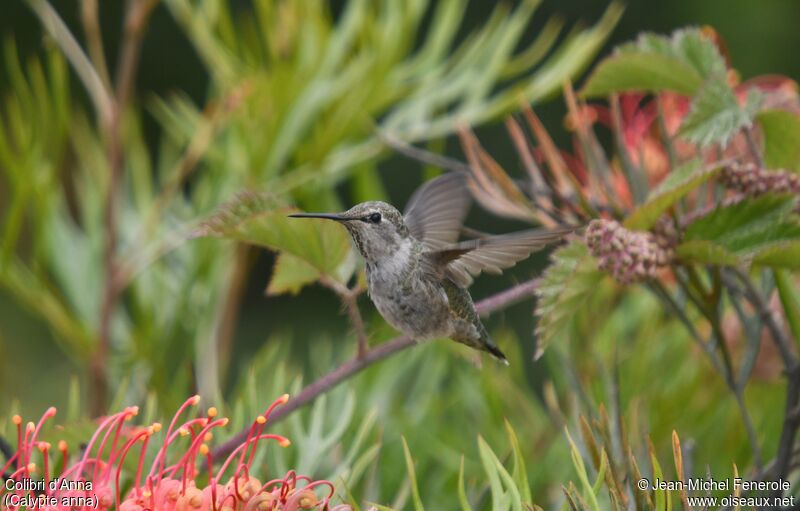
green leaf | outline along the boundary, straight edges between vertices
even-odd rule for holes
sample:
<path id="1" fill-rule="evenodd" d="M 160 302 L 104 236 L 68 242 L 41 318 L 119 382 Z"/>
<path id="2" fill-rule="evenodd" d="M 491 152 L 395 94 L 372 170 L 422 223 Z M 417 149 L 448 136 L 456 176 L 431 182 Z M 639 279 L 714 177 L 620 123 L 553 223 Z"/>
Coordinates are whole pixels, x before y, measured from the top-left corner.
<path id="1" fill-rule="evenodd" d="M 671 502 L 671 495 L 670 491 L 659 489 L 654 490 L 655 504 L 655 509 L 667 511 L 671 510 L 672 505 Z M 649 453 L 653 471 L 653 478 L 656 479 L 663 480 L 663 472 L 655 454 L 652 443 L 648 442 Z"/>
<path id="2" fill-rule="evenodd" d="M 704 147 L 714 144 L 725 146 L 736 133 L 743 128 L 751 125 L 756 111 L 761 101 L 761 94 L 754 89 L 749 90 L 745 107 L 741 107 L 725 75 L 721 74 L 710 78 L 701 88 L 693 100 L 690 109 L 681 126 L 679 134 L 692 142 Z"/>
<path id="3" fill-rule="evenodd" d="M 588 497 L 588 501 L 593 511 L 601 511 L 597 500 L 594 487 L 589 481 L 588 475 L 582 457 L 567 428 L 565 427 L 564 429 L 570 449 L 570 455 L 575 469 L 584 492 Z"/>
<path id="4" fill-rule="evenodd" d="M 485 471 L 489 479 L 492 495 L 493 509 L 511 509 L 515 511 L 522 511 L 522 503 L 520 493 L 512 477 L 505 468 L 490 447 L 480 435 L 478 438 L 479 454 Z"/>
<path id="5" fill-rule="evenodd" d="M 736 254 L 732 253 L 723 247 L 713 242 L 704 240 L 696 240 L 681 243 L 676 248 L 676 254 L 682 261 L 690 263 L 709 264 L 728 266 L 734 266 L 740 263 L 740 259 Z"/>
<path id="6" fill-rule="evenodd" d="M 737 131 L 751 124 L 756 111 L 760 104 L 761 95 L 753 88 L 749 91 L 745 107 L 741 107 L 727 80 L 726 64 L 714 42 L 699 29 L 677 30 L 670 38 L 652 34 L 644 34 L 635 42 L 620 46 L 613 56 L 602 61 L 594 70 L 582 92 L 584 96 L 600 96 L 631 90 L 655 92 L 669 90 L 690 96 L 694 96 L 689 114 L 684 119 L 680 134 L 692 142 L 704 146 L 717 143 L 725 145 Z"/>
<path id="7" fill-rule="evenodd" d="M 770 246 L 759 251 L 753 256 L 752 263 L 755 265 L 767 266 L 773 268 L 800 269 L 800 241 L 791 241 L 793 242 L 781 243 Z"/>
<path id="8" fill-rule="evenodd" d="M 402 439 L 404 454 L 408 475 L 410 481 L 412 493 L 412 500 L 415 511 L 424 511 L 424 507 L 421 500 L 414 465 L 414 461 L 412 457 L 405 437 L 402 437 Z"/>
<path id="9" fill-rule="evenodd" d="M 472 511 L 472 508 L 470 504 L 466 495 L 464 477 L 464 458 L 462 454 L 460 464 L 458 480 L 458 494 L 459 504 L 462 511 Z"/>
<path id="10" fill-rule="evenodd" d="M 634 210 L 624 223 L 625 227 L 635 230 L 646 230 L 652 227 L 665 211 L 693 190 L 710 179 L 720 171 L 722 167 L 716 166 L 701 167 L 701 161 L 696 158 L 685 163 L 670 173 L 658 187 L 652 191 L 645 202 Z"/>
<path id="11" fill-rule="evenodd" d="M 342 227 L 329 220 L 288 218 L 288 214 L 295 210 L 288 208 L 272 209 L 275 202 L 263 196 L 248 194 L 223 207 L 196 232 L 196 236 L 216 236 L 261 246 L 288 254 L 302 260 L 322 274 L 337 276 L 337 272 L 347 261 L 351 246 L 348 235 Z M 297 286 L 297 279 L 309 273 L 295 269 L 292 282 Z"/>
<path id="12" fill-rule="evenodd" d="M 705 35 L 701 29 L 695 28 L 687 28 L 675 31 L 672 36 L 671 43 L 674 50 L 702 76 L 706 76 L 717 75 L 726 73 L 727 69 L 725 61 L 714 42 L 709 36 Z"/>
<path id="13" fill-rule="evenodd" d="M 504 422 L 509 440 L 512 446 L 513 462 L 513 467 L 512 474 L 516 485 L 520 492 L 521 498 L 524 503 L 532 504 L 533 501 L 529 486 L 528 477 L 523 454 L 517 436 L 507 418 Z"/>
<path id="14" fill-rule="evenodd" d="M 757 119 L 762 129 L 764 137 L 764 160 L 768 169 L 783 169 L 800 172 L 800 132 L 800 116 L 783 110 L 764 110 L 757 115 Z"/>
<path id="15" fill-rule="evenodd" d="M 551 342 L 567 337 L 577 317 L 589 304 L 596 305 L 597 301 L 608 305 L 606 300 L 597 300 L 607 288 L 601 285 L 607 275 L 597 270 L 596 261 L 590 255 L 585 243 L 575 241 L 553 252 L 551 257 L 552 263 L 544 273 L 537 291 L 538 298 L 535 313 L 538 320 L 536 331 L 538 337 L 536 358 L 540 357 Z M 596 308 L 593 312 L 593 317 L 604 317 Z"/>
<path id="16" fill-rule="evenodd" d="M 712 40 L 696 28 L 677 30 L 670 37 L 649 33 L 642 34 L 636 41 L 619 46 L 615 54 L 602 61 L 595 69 L 589 78 L 582 92 L 583 96 L 601 96 L 624 91 L 634 90 L 655 92 L 665 90 L 670 90 L 687 95 L 694 95 L 708 77 L 715 75 L 724 77 L 726 70 L 725 62 Z"/>
<path id="17" fill-rule="evenodd" d="M 320 277 L 320 272 L 306 261 L 288 253 L 280 253 L 273 268 L 273 273 L 266 291 L 268 295 L 277 295 L 285 293 L 296 295 L 304 286 L 314 282 Z"/>
<path id="18" fill-rule="evenodd" d="M 776 286 L 784 311 L 790 329 L 796 342 L 800 342 L 800 296 L 794 283 L 792 275 L 783 270 L 775 270 L 774 273 Z"/>
<path id="19" fill-rule="evenodd" d="M 679 59 L 672 56 L 638 51 L 617 54 L 604 60 L 593 70 L 581 92 L 584 97 L 599 97 L 627 91 L 661 91 L 668 90 L 687 95 L 693 94 L 702 84 L 702 79 L 694 70 Z"/>
<path id="20" fill-rule="evenodd" d="M 762 197 L 744 200 L 738 203 L 717 209 L 689 225 L 684 236 L 684 241 L 709 241 L 739 256 L 753 256 L 759 251 L 774 245 L 800 239 L 800 220 L 792 212 L 795 205 L 795 198 L 790 196 L 768 195 Z"/>
<path id="21" fill-rule="evenodd" d="M 496 466 L 492 461 L 492 456 L 486 453 L 487 449 L 491 454 L 491 450 L 485 442 L 479 435 L 478 441 L 480 457 L 489 482 L 492 499 L 492 509 L 506 509 L 508 506 L 504 498 L 504 494 L 499 474 Z"/>

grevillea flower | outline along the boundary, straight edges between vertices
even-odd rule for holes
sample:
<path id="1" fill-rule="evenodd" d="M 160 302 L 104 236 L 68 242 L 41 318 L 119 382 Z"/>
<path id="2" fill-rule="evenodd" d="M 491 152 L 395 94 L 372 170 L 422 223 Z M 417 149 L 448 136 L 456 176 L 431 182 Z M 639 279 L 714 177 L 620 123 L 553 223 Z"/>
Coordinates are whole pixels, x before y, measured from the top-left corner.
<path id="1" fill-rule="evenodd" d="M 263 482 L 251 474 L 258 446 L 272 440 L 284 448 L 291 444 L 288 438 L 263 432 L 270 413 L 289 398 L 285 395 L 275 401 L 253 421 L 246 439 L 222 463 L 214 463 L 209 446 L 217 429 L 228 424 L 228 418 L 218 418 L 216 408 L 209 408 L 205 414 L 186 419 L 180 418 L 199 403 L 199 395 L 188 399 L 178 410 L 162 436 L 162 424 L 155 423 L 142 427 L 131 427 L 127 425 L 138 413 L 138 407 L 129 407 L 116 414 L 103 418 L 81 453 L 71 454 L 66 442 L 60 441 L 54 454 L 51 444 L 39 440 L 43 425 L 57 413 L 55 408 L 49 408 L 38 422 L 24 425 L 18 415 L 11 419 L 17 430 L 17 449 L 0 471 L 6 480 L 0 491 L 1 507 L 10 511 L 32 508 L 54 511 L 79 511 L 116 509 L 120 511 L 290 511 L 309 509 L 344 511 L 352 509 L 347 505 L 330 506 L 335 489 L 329 481 L 312 479 L 291 471 L 284 476 Z M 153 454 L 153 439 L 157 436 L 162 439 Z"/>

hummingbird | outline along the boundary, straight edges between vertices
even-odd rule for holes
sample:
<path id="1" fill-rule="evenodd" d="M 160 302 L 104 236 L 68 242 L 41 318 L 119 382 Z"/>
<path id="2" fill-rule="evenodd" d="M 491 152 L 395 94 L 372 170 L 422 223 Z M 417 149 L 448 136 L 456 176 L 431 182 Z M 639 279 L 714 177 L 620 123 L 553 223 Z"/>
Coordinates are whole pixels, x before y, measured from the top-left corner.
<path id="1" fill-rule="evenodd" d="M 336 221 L 347 229 L 357 249 L 365 260 L 369 296 L 384 319 L 393 327 L 417 341 L 447 338 L 488 353 L 507 365 L 507 358 L 490 336 L 477 313 L 468 288 L 474 277 L 483 272 L 498 274 L 535 251 L 561 239 L 574 229 L 568 227 L 549 230 L 534 229 L 509 234 L 488 236 L 466 241 L 458 241 L 471 201 L 466 172 L 450 172 L 426 182 L 410 198 L 403 214 L 389 203 L 378 201 L 363 202 L 341 213 L 297 213 L 288 216 L 299 218 L 318 218 Z"/>

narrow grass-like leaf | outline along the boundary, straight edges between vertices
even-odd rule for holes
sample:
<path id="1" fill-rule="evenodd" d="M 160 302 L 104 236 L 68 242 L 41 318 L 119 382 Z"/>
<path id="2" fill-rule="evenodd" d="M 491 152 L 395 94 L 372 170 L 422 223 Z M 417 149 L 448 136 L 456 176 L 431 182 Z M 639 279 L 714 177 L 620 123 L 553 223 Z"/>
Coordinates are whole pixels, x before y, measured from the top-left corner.
<path id="1" fill-rule="evenodd" d="M 512 474 L 516 485 L 520 493 L 523 503 L 531 504 L 533 503 L 524 456 L 521 449 L 517 436 L 507 418 L 504 422 L 509 440 L 512 446 L 513 460 L 513 465 Z"/>
<path id="2" fill-rule="evenodd" d="M 489 446 L 482 437 L 479 437 L 478 442 L 480 456 L 485 469 L 492 482 L 493 495 L 496 488 L 502 499 L 503 507 L 495 507 L 495 509 L 502 509 L 510 507 L 512 511 L 522 511 L 522 506 L 521 495 L 514 479 L 508 472 Z M 495 478 L 497 478 L 497 484 L 495 484 Z"/>
<path id="3" fill-rule="evenodd" d="M 594 511 L 600 511 L 599 504 L 593 486 L 589 481 L 588 475 L 581 454 L 573 440 L 567 428 L 564 429 L 569 446 L 572 461 L 585 495 L 587 495 L 589 506 Z"/>
<path id="4" fill-rule="evenodd" d="M 593 495 L 598 496 L 602 488 L 603 484 L 606 480 L 607 473 L 610 469 L 609 468 L 609 463 L 608 456 L 604 448 L 600 455 L 600 465 L 595 482 L 592 487 Z"/>
<path id="5" fill-rule="evenodd" d="M 492 502 L 492 509 L 507 509 L 509 503 L 504 491 L 500 476 L 497 467 L 492 458 L 487 452 L 491 450 L 480 435 L 478 439 L 479 453 L 483 467 L 488 479 Z"/>
<path id="6" fill-rule="evenodd" d="M 686 483 L 686 476 L 684 471 L 684 467 L 681 446 L 679 437 L 676 431 L 673 429 L 672 436 L 673 457 L 675 465 L 677 480 Z M 691 511 L 688 500 L 688 493 L 685 487 L 680 489 L 680 500 L 683 511 Z"/>
<path id="7" fill-rule="evenodd" d="M 667 490 L 656 488 L 654 491 L 655 509 L 667 511 L 671 511 L 671 493 Z M 656 480 L 664 480 L 664 475 L 655 453 L 655 450 L 648 438 L 648 448 L 649 456 L 652 467 L 653 479 Z"/>
<path id="8" fill-rule="evenodd" d="M 472 508 L 469 502 L 466 494 L 464 476 L 464 456 L 462 455 L 460 463 L 458 479 L 458 497 L 460 506 L 462 511 L 472 511 Z"/>
<path id="9" fill-rule="evenodd" d="M 402 437 L 402 441 L 407 471 L 411 487 L 412 499 L 415 511 L 424 511 L 424 507 L 420 495 L 414 465 L 414 461 L 412 457 L 405 437 Z"/>

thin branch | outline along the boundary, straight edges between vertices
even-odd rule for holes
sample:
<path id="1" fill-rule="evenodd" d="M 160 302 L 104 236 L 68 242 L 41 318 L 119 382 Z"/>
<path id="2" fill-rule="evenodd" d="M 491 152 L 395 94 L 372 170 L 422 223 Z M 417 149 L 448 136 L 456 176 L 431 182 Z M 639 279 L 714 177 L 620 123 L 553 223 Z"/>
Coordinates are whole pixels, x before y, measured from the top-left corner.
<path id="1" fill-rule="evenodd" d="M 398 153 L 411 159 L 447 170 L 458 172 L 462 172 L 471 173 L 470 166 L 456 159 L 445 156 L 422 149 L 412 145 L 387 132 L 379 130 L 376 133 L 381 141 L 388 147 Z"/>
<path id="2" fill-rule="evenodd" d="M 103 247 L 105 274 L 101 302 L 97 347 L 90 363 L 91 378 L 95 395 L 93 399 L 93 412 L 100 415 L 104 409 L 107 391 L 106 366 L 111 343 L 111 322 L 122 289 L 117 286 L 118 278 L 116 204 L 118 200 L 122 183 L 123 162 L 122 117 L 131 95 L 146 21 L 158 0 L 129 0 L 124 21 L 125 29 L 119 60 L 116 78 L 115 96 L 112 100 L 109 117 L 102 127 L 107 134 L 106 148 L 110 174 L 105 197 L 104 212 L 104 242 Z"/>
<path id="3" fill-rule="evenodd" d="M 100 119 L 105 123 L 109 122 L 114 102 L 110 91 L 106 86 L 100 76 L 55 9 L 45 0 L 27 0 L 29 4 L 47 30 L 59 46 L 69 61 L 90 96 Z"/>
<path id="4" fill-rule="evenodd" d="M 719 373 L 724 371 L 723 366 L 710 344 L 703 339 L 691 320 L 686 314 L 684 310 L 669 293 L 660 281 L 655 280 L 650 283 L 650 288 L 673 312 L 685 327 L 694 341 L 697 343 L 709 359 L 714 367 Z"/>
<path id="5" fill-rule="evenodd" d="M 363 357 L 351 359 L 329 373 L 304 388 L 301 392 L 291 399 L 283 406 L 275 410 L 270 416 L 270 421 L 274 422 L 285 417 L 294 411 L 310 403 L 323 394 L 331 390 L 341 383 L 368 367 L 416 344 L 414 340 L 406 336 L 400 336 L 367 351 Z M 538 287 L 539 279 L 533 279 L 517 285 L 507 290 L 491 296 L 476 303 L 476 309 L 480 315 L 487 315 L 506 308 L 525 298 L 532 296 Z M 215 449 L 212 454 L 212 459 L 217 460 L 228 455 L 232 450 L 246 439 L 249 429 L 246 428 Z"/>
<path id="6" fill-rule="evenodd" d="M 797 356 L 793 351 L 791 338 L 779 323 L 767 300 L 763 297 L 747 274 L 742 270 L 737 268 L 730 271 L 744 286 L 744 295 L 757 311 L 770 333 L 770 337 L 778 349 L 783 360 L 788 381 L 783 424 L 775 459 L 764 475 L 764 479 L 773 481 L 786 479 L 792 464 L 792 454 L 798 429 L 800 429 L 800 364 Z M 777 496 L 782 493 L 779 489 L 773 493 Z"/>
<path id="7" fill-rule="evenodd" d="M 793 373 L 797 371 L 800 366 L 797 355 L 793 351 L 793 343 L 791 337 L 784 329 L 777 320 L 774 312 L 769 305 L 767 301 L 756 288 L 749 276 L 742 270 L 737 268 L 730 270 L 744 286 L 744 296 L 754 306 L 770 333 L 773 340 L 781 355 L 788 373 Z"/>
<path id="8" fill-rule="evenodd" d="M 349 320 L 355 331 L 358 341 L 357 358 L 361 359 L 366 356 L 368 349 L 368 340 L 363 320 L 358 305 L 357 298 L 364 290 L 358 287 L 352 289 L 327 275 L 322 275 L 319 280 L 326 287 L 332 290 L 338 295 L 344 306 L 348 315 Z"/>
<path id="9" fill-rule="evenodd" d="M 651 284 L 651 288 L 675 313 L 687 329 L 694 340 L 703 350 L 716 370 L 723 376 L 727 386 L 734 395 L 750 445 L 758 475 L 763 472 L 762 457 L 761 450 L 752 420 L 743 400 L 742 389 L 737 384 L 721 328 L 718 321 L 709 316 L 700 302 L 692 301 L 695 305 L 711 324 L 714 336 L 717 340 L 717 345 L 723 354 L 723 361 L 721 362 L 709 341 L 704 341 L 686 314 L 660 282 L 656 281 Z M 679 277 L 677 271 L 675 275 L 680 285 L 685 288 L 689 285 Z M 687 296 L 693 296 L 686 289 Z"/>
<path id="10" fill-rule="evenodd" d="M 759 168 L 764 168 L 765 166 L 764 160 L 755 138 L 753 130 L 753 125 L 747 127 L 743 130 L 746 141 L 750 152 L 755 161 Z"/>
<path id="11" fill-rule="evenodd" d="M 82 0 L 81 5 L 81 18 L 87 43 L 90 58 L 96 70 L 106 87 L 110 87 L 110 80 L 103 46 L 101 28 L 99 22 L 99 9 L 98 0 Z"/>
<path id="12" fill-rule="evenodd" d="M 133 90 L 135 77 L 138 64 L 142 40 L 148 20 L 159 0 L 128 0 L 128 6 L 124 23 L 124 38 L 120 52 L 117 68 L 115 84 L 115 91 L 118 108 L 123 109 L 127 105 Z"/>
<path id="13" fill-rule="evenodd" d="M 246 289 L 247 280 L 251 265 L 253 252 L 250 246 L 243 243 L 238 243 L 234 248 L 233 264 L 230 266 L 231 276 L 227 284 L 223 300 L 219 326 L 217 330 L 217 354 L 221 382 L 225 379 L 234 345 L 234 340 L 242 302 Z"/>

